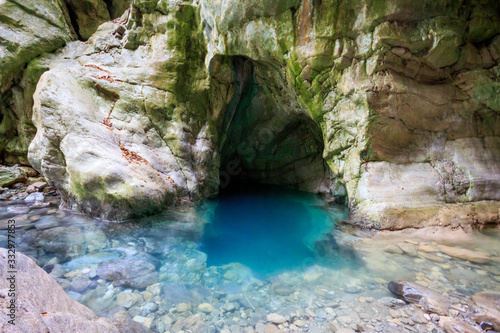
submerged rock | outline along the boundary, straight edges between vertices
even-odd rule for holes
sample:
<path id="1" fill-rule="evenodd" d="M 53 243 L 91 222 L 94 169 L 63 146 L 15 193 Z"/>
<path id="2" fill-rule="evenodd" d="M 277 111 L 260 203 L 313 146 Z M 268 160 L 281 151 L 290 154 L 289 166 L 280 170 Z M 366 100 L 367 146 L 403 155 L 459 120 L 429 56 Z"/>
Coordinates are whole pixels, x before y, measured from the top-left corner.
<path id="1" fill-rule="evenodd" d="M 444 329 L 446 333 L 479 333 L 483 331 L 465 322 L 456 320 L 457 319 L 446 317 L 441 317 L 439 323 Z"/>
<path id="2" fill-rule="evenodd" d="M 11 206 L 7 207 L 7 212 L 11 214 L 20 215 L 30 213 L 28 212 L 32 209 L 30 207 L 26 206 L 18 205 L 14 205 L 16 206 Z"/>
<path id="3" fill-rule="evenodd" d="M 441 244 L 438 248 L 441 252 L 450 256 L 456 258 L 469 261 L 474 263 L 483 264 L 490 262 L 491 256 L 485 252 L 477 251 L 472 251 L 470 250 L 442 245 Z"/>
<path id="4" fill-rule="evenodd" d="M 118 330 L 109 319 L 97 317 L 90 309 L 72 300 L 52 278 L 31 259 L 19 252 L 16 252 L 16 316 L 15 325 L 17 332 L 103 332 L 118 333 Z M 6 266 L 8 253 L 6 249 L 0 249 L 0 305 L 2 309 L 6 309 L 12 299 L 9 295 L 10 284 L 8 280 L 9 274 Z M 0 331 L 5 332 L 10 332 L 13 326 L 6 322 L 11 319 L 3 315 L 0 319 Z"/>
<path id="5" fill-rule="evenodd" d="M 123 292 L 119 294 L 118 293 L 116 301 L 118 305 L 122 306 L 128 309 L 141 300 L 141 296 L 137 294 L 130 292 Z"/>
<path id="6" fill-rule="evenodd" d="M 40 247 L 46 251 L 54 253 L 58 257 L 66 260 L 72 258 L 79 256 L 83 253 L 84 234 L 78 227 L 72 226 L 66 227 L 57 227 L 49 229 L 46 229 L 38 233 L 34 242 L 36 246 Z"/>
<path id="7" fill-rule="evenodd" d="M 267 315 L 267 321 L 268 321 L 274 324 L 282 324 L 286 322 L 287 321 L 286 318 L 280 315 L 275 313 L 270 313 L 272 314 Z"/>
<path id="8" fill-rule="evenodd" d="M 500 292 L 496 291 L 485 291 L 476 294 L 472 296 L 472 299 L 477 305 L 485 310 L 485 312 L 479 312 L 475 314 L 476 319 L 478 323 L 485 322 L 489 323 L 493 325 L 496 331 L 500 331 Z"/>
<path id="9" fill-rule="evenodd" d="M 121 259 L 117 260 L 111 260 L 98 263 L 97 274 L 101 278 L 113 281 L 113 284 L 117 286 L 121 285 L 128 286 L 133 288 L 142 289 L 158 281 L 158 273 L 154 265 L 145 261 L 133 259 Z"/>
<path id="10" fill-rule="evenodd" d="M 195 332 L 199 332 L 201 327 L 204 323 L 205 322 L 202 315 L 200 314 L 195 314 L 186 318 L 180 317 L 177 320 L 173 326 L 172 329 L 173 332 L 185 331 L 190 332 L 188 331 Z"/>
<path id="11" fill-rule="evenodd" d="M 211 304 L 205 303 L 203 303 L 198 306 L 198 310 L 201 312 L 208 313 L 212 313 L 210 312 L 214 311 L 214 307 Z"/>
<path id="12" fill-rule="evenodd" d="M 439 314 L 440 315 L 447 315 L 448 313 L 451 302 L 440 293 L 431 289 L 424 287 L 418 284 L 405 281 L 389 281 L 388 289 L 394 294 L 400 297 L 409 303 L 415 304 L 419 304 L 425 311 Z"/>

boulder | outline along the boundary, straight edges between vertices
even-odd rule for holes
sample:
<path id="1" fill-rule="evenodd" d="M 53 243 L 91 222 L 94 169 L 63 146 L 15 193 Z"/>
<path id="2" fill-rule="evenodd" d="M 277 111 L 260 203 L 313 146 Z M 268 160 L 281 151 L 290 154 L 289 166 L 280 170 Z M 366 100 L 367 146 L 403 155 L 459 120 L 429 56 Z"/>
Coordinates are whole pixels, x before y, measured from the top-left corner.
<path id="1" fill-rule="evenodd" d="M 19 182 L 23 182 L 27 180 L 27 175 L 20 169 L 16 167 L 12 167 L 0 166 L 0 187 L 6 187 Z"/>
<path id="2" fill-rule="evenodd" d="M 36 131 L 31 119 L 33 102 L 32 96 L 39 78 L 46 68 L 36 58 L 46 53 L 54 52 L 76 37 L 73 33 L 68 12 L 62 0 L 20 0 L 12 1 L 0 1 L 0 15 L 3 19 L 1 24 L 0 35 L 2 42 L 0 46 L 0 93 L 2 97 L 0 104 L 1 124 L 0 153 L 4 162 L 9 164 L 20 163 L 27 165 L 27 148 L 34 136 Z"/>
<path id="3" fill-rule="evenodd" d="M 52 278 L 31 259 L 20 252 L 16 252 L 16 314 L 15 327 L 6 322 L 11 319 L 4 315 L 0 319 L 0 327 L 3 332 L 93 332 L 103 332 L 118 333 L 119 331 L 109 319 L 97 317 L 90 309 L 69 298 L 69 297 L 53 278 Z M 8 253 L 7 249 L 0 249 L 0 306 L 5 310 L 12 300 L 9 294 L 10 283 L 7 279 L 11 275 L 6 266 Z"/>
<path id="4" fill-rule="evenodd" d="M 388 289 L 395 295 L 400 297 L 409 303 L 415 304 L 419 304 L 425 311 L 438 314 L 439 315 L 447 315 L 452 302 L 438 292 L 415 283 L 404 281 L 391 281 L 388 286 Z"/>

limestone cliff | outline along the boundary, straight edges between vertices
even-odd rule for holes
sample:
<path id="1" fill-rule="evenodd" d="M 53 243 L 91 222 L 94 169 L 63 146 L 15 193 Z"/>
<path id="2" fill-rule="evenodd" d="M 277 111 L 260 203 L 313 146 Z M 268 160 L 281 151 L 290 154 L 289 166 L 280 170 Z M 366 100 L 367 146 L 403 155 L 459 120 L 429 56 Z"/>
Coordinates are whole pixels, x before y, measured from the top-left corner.
<path id="1" fill-rule="evenodd" d="M 27 149 L 36 132 L 32 119 L 33 95 L 37 83 L 42 73 L 49 69 L 48 64 L 53 57 L 52 53 L 58 50 L 68 42 L 82 36 L 88 38 L 97 28 L 101 23 L 120 16 L 128 6 L 131 0 L 111 0 L 107 3 L 102 0 L 2 0 L 0 4 L 0 161 L 10 164 L 14 163 L 29 164 L 27 157 Z"/>
<path id="2" fill-rule="evenodd" d="M 33 120 L 38 130 L 29 150 L 29 162 L 60 189 L 66 206 L 111 220 L 156 213 L 169 205 L 190 202 L 215 194 L 220 186 L 239 178 L 289 185 L 348 199 L 354 222 L 393 229 L 431 225 L 498 222 L 500 202 L 500 69 L 500 4 L 496 1 L 439 0 L 435 1 L 398 0 L 372 1 L 312 0 L 180 1 L 135 0 L 121 19 L 102 24 L 86 43 L 72 42 L 45 65 L 51 70 L 42 75 L 34 95 Z"/>

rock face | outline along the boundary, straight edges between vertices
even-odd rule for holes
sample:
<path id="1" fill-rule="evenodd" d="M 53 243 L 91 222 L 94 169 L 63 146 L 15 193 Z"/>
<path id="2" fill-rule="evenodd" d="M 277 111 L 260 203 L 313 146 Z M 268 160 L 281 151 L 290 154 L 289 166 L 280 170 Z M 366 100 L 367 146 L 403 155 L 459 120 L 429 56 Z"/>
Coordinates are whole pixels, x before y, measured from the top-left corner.
<path id="1" fill-rule="evenodd" d="M 16 304 L 16 316 L 15 327 L 7 322 L 10 318 L 2 316 L 0 320 L 0 331 L 5 332 L 96 332 L 108 332 L 118 333 L 118 330 L 109 319 L 97 317 L 91 310 L 75 301 L 71 300 L 61 287 L 44 270 L 37 266 L 33 260 L 16 251 L 16 289 L 17 293 Z M 10 284 L 7 278 L 9 277 L 7 265 L 8 250 L 0 248 L 0 305 L 2 309 L 7 309 L 11 299 L 9 292 Z"/>
<path id="2" fill-rule="evenodd" d="M 0 24 L 0 149 L 1 159 L 8 163 L 20 163 L 28 164 L 26 156 L 28 146 L 37 131 L 32 122 L 32 96 L 39 78 L 43 71 L 43 66 L 37 57 L 47 52 L 53 52 L 74 38 L 72 32 L 69 15 L 61 0 L 6 0 L 0 2 L 0 15 L 2 19 Z"/>
<path id="3" fill-rule="evenodd" d="M 67 2 L 68 10 L 73 18 L 73 22 L 72 22 L 77 33 L 80 38 L 86 40 L 97 30 L 98 26 L 105 22 L 120 16 L 129 7 L 131 0 L 68 0 Z"/>
<path id="4" fill-rule="evenodd" d="M 86 43 L 72 42 L 46 65 L 51 69 L 41 77 L 34 95 L 34 122 L 38 130 L 29 150 L 29 161 L 61 191 L 65 206 L 108 219 L 122 219 L 156 213 L 168 206 L 205 198 L 236 179 L 291 185 L 307 191 L 328 193 L 335 197 L 347 196 L 352 212 L 352 220 L 357 223 L 374 222 L 385 229 L 498 222 L 500 202 L 500 101 L 497 92 L 500 86 L 500 4 L 496 1 L 433 1 L 387 0 L 381 2 L 324 0 L 240 1 L 231 0 L 190 2 L 134 0 L 129 11 L 119 20 L 102 24 Z M 106 19 L 101 0 L 78 1 L 78 6 L 93 4 L 98 21 Z M 73 21 L 84 22 L 89 14 L 73 3 Z"/>
<path id="5" fill-rule="evenodd" d="M 0 161 L 10 164 L 16 163 L 29 164 L 27 157 L 27 149 L 36 132 L 32 119 L 33 95 L 38 81 L 42 73 L 49 69 L 49 62 L 54 57 L 51 53 L 56 51 L 62 47 L 68 42 L 84 35 L 86 39 L 94 32 L 101 23 L 120 16 L 129 6 L 130 0 L 114 0 L 106 2 L 102 0 L 69 1 L 63 0 L 6 0 L 0 2 L 0 14 L 2 18 L 0 26 Z"/>

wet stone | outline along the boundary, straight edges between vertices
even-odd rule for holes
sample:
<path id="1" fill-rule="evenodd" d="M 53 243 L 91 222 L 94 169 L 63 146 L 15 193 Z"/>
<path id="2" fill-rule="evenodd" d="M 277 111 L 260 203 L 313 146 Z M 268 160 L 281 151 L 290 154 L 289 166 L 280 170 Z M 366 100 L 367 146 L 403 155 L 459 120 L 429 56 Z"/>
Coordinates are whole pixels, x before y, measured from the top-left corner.
<path id="1" fill-rule="evenodd" d="M 11 206 L 7 207 L 7 212 L 11 214 L 18 215 L 25 214 L 29 213 L 31 207 L 18 205 L 16 206 Z"/>
<path id="2" fill-rule="evenodd" d="M 122 259 L 120 260 L 110 260 L 99 263 L 97 269 L 97 275 L 102 278 L 109 280 L 112 280 L 114 285 L 120 285 L 129 286 L 133 288 L 142 289 L 154 283 L 158 280 L 158 274 L 154 265 L 146 261 L 131 259 Z"/>
<path id="3" fill-rule="evenodd" d="M 211 304 L 205 303 L 203 303 L 199 305 L 198 308 L 199 311 L 205 313 L 212 313 L 210 312 L 214 311 L 214 307 Z"/>
<path id="4" fill-rule="evenodd" d="M 490 323 L 493 325 L 495 330 L 500 330 L 500 292 L 494 291 L 486 291 L 475 294 L 472 299 L 477 305 L 486 311 L 480 311 L 475 315 L 478 322 L 482 322 L 482 321 Z"/>
<path id="5" fill-rule="evenodd" d="M 351 294 L 358 294 L 358 293 L 362 292 L 362 288 L 361 288 L 357 286 L 350 286 L 345 289 L 345 292 Z"/>
<path id="6" fill-rule="evenodd" d="M 280 331 L 275 325 L 269 324 L 267 325 L 265 325 L 263 332 L 266 333 L 280 333 Z"/>
<path id="7" fill-rule="evenodd" d="M 274 324 L 281 324 L 286 322 L 287 321 L 286 318 L 280 315 L 275 313 L 270 313 L 272 314 L 267 315 L 267 321 L 268 321 Z"/>
<path id="8" fill-rule="evenodd" d="M 491 258 L 490 254 L 480 251 L 475 251 L 453 247 L 441 245 L 438 248 L 441 252 L 455 258 L 469 261 L 474 263 L 483 264 L 490 262 Z"/>
<path id="9" fill-rule="evenodd" d="M 128 308 L 132 307 L 135 304 L 140 301 L 141 297 L 138 295 L 134 293 L 128 292 L 122 292 L 117 295 L 117 296 L 116 300 L 118 305 Z"/>
<path id="10" fill-rule="evenodd" d="M 26 202 L 30 203 L 39 202 L 43 202 L 45 198 L 44 199 L 44 194 L 39 192 L 35 192 L 30 194 L 23 200 Z"/>
<path id="11" fill-rule="evenodd" d="M 417 247 L 413 244 L 408 243 L 404 242 L 406 243 L 399 243 L 398 246 L 404 253 L 410 256 L 415 257 L 417 256 Z"/>
<path id="12" fill-rule="evenodd" d="M 90 279 L 89 279 L 86 277 L 75 277 L 71 282 L 71 290 L 76 291 L 74 292 L 82 293 L 89 287 L 90 283 Z"/>
<path id="13" fill-rule="evenodd" d="M 448 315 L 448 309 L 451 305 L 451 302 L 439 293 L 431 289 L 418 285 L 418 284 L 405 281 L 391 281 L 388 286 L 388 289 L 394 294 L 401 297 L 409 303 L 418 304 L 423 307 L 426 311 L 436 313 L 442 315 Z"/>

